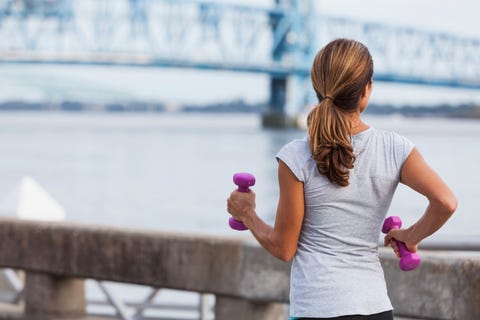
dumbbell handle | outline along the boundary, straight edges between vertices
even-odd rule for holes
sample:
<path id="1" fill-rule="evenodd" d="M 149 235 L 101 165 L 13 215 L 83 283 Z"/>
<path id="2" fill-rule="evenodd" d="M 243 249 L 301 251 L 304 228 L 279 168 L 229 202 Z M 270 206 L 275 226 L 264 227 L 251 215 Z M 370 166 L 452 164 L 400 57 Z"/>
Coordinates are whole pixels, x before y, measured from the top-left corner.
<path id="1" fill-rule="evenodd" d="M 412 253 L 407 248 L 404 242 L 394 239 L 393 240 L 397 246 L 399 251 L 400 257 L 403 257 L 407 255 Z M 400 229 L 398 228 L 392 228 L 392 230 L 395 229 Z"/>
<path id="2" fill-rule="evenodd" d="M 233 180 L 234 182 L 238 187 L 237 186 L 237 191 L 242 192 L 248 192 L 250 191 L 249 187 L 254 185 L 255 183 L 255 178 L 252 174 L 246 173 L 238 173 L 233 176 Z M 242 222 L 237 220 L 232 217 L 229 220 L 229 224 L 232 229 L 240 231 L 248 230 L 248 229 Z"/>

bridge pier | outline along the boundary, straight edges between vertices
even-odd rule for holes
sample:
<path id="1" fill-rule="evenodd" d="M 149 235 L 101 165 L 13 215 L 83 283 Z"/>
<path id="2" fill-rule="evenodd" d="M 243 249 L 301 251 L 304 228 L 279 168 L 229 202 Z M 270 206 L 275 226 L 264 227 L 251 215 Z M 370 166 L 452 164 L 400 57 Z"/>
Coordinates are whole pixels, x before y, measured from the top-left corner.
<path id="1" fill-rule="evenodd" d="M 263 127 L 276 128 L 295 127 L 296 120 L 294 116 L 286 114 L 285 110 L 287 90 L 287 77 L 280 77 L 276 78 L 272 77 L 270 80 L 270 93 L 269 110 L 263 114 L 262 119 L 262 123 Z"/>
<path id="2" fill-rule="evenodd" d="M 308 21 L 313 10 L 311 3 L 307 2 L 300 3 L 298 0 L 275 0 L 275 5 L 278 10 L 286 10 L 282 15 L 272 15 L 270 22 L 272 30 L 273 42 L 271 57 L 274 62 L 280 64 L 286 61 L 295 65 L 302 65 L 310 59 L 311 43 L 302 38 L 308 35 L 312 32 L 308 26 Z M 264 127 L 279 128 L 295 128 L 299 127 L 298 117 L 300 116 L 302 109 L 307 105 L 309 98 L 308 89 L 308 72 L 291 69 L 284 73 L 272 74 L 270 82 L 270 97 L 269 110 L 264 114 L 262 123 Z"/>
<path id="3" fill-rule="evenodd" d="M 267 112 L 269 113 L 264 113 L 262 116 L 262 126 L 265 128 L 279 128 L 277 129 L 286 128 L 297 128 L 299 127 L 298 123 L 298 119 L 296 116 L 284 114 L 285 113 L 279 113 Z"/>
<path id="4" fill-rule="evenodd" d="M 302 110 L 308 105 L 308 93 L 307 88 L 308 82 L 308 78 L 294 75 L 278 77 L 272 77 L 270 81 L 270 94 L 269 109 L 262 116 L 262 126 L 268 128 L 300 128 L 300 123 L 299 118 L 303 116 Z"/>

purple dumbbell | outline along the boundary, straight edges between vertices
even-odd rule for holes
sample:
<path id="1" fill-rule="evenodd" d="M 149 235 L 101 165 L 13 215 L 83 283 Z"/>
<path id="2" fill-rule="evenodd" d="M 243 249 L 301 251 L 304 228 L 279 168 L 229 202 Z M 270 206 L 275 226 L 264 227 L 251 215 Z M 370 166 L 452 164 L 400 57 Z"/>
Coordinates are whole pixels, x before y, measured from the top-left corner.
<path id="1" fill-rule="evenodd" d="M 400 257 L 399 266 L 402 271 L 409 271 L 415 269 L 419 265 L 421 260 L 419 255 L 408 250 L 403 242 L 393 239 L 397 245 L 399 250 Z M 391 216 L 386 218 L 382 228 L 382 232 L 386 234 L 393 229 L 397 229 L 401 228 L 402 224 L 401 218 L 397 216 Z"/>
<path id="2" fill-rule="evenodd" d="M 249 192 L 249 187 L 254 185 L 255 183 L 255 178 L 252 174 L 246 173 L 238 173 L 233 176 L 233 182 L 238 186 L 237 191 L 242 192 Z M 242 222 L 237 220 L 232 217 L 229 220 L 229 224 L 231 228 L 240 231 L 248 230 L 248 229 Z"/>

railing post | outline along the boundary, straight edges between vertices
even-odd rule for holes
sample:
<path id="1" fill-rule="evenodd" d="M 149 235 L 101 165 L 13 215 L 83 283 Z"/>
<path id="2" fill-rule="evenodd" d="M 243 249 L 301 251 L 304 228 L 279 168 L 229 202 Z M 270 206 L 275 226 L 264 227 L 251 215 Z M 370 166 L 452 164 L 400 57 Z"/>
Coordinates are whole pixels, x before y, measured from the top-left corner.
<path id="1" fill-rule="evenodd" d="M 247 300 L 236 298 L 221 296 L 217 295 L 215 303 L 215 320 L 240 320 L 251 319 L 274 320 L 283 320 L 287 319 L 287 313 L 286 306 L 280 303 L 264 302 L 252 302 Z"/>
<path id="2" fill-rule="evenodd" d="M 200 294 L 199 297 L 199 310 L 200 320 L 208 320 L 211 313 L 208 296 L 205 294 Z"/>
<path id="3" fill-rule="evenodd" d="M 24 319 L 33 320 L 68 319 L 76 319 L 86 317 L 86 305 L 84 280 L 58 276 L 43 273 L 31 272 L 27 272 L 25 284 L 25 308 Z"/>

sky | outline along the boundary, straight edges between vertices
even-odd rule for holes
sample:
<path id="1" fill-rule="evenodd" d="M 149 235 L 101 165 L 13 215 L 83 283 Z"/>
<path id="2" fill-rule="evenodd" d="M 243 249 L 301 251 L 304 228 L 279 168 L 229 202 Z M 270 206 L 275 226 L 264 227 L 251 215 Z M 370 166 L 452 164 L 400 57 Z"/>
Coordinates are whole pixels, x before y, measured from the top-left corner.
<path id="1" fill-rule="evenodd" d="M 60 66 L 53 68 L 47 66 L 9 65 L 0 65 L 0 101 L 10 100 L 21 97 L 32 100 L 78 99 L 87 96 L 100 100 L 114 96 L 121 100 L 154 100 L 165 101 L 173 105 L 184 103 L 206 104 L 221 101 L 228 101 L 242 99 L 250 103 L 264 102 L 268 100 L 269 77 L 263 75 L 223 72 L 201 72 L 190 70 L 164 69 L 91 67 L 87 66 Z M 361 21 L 378 22 L 395 26 L 411 27 L 428 31 L 451 33 L 480 39 L 480 20 L 477 15 L 480 10 L 480 1 L 476 0 L 361 0 L 315 0 L 315 8 L 316 12 L 330 16 L 344 17 Z M 476 91 L 376 83 L 371 100 L 379 103 L 404 104 L 427 104 L 473 102 L 480 103 L 480 93 Z M 271 6 L 273 0 L 217 0 L 217 2 L 226 2 L 257 6 Z"/>

